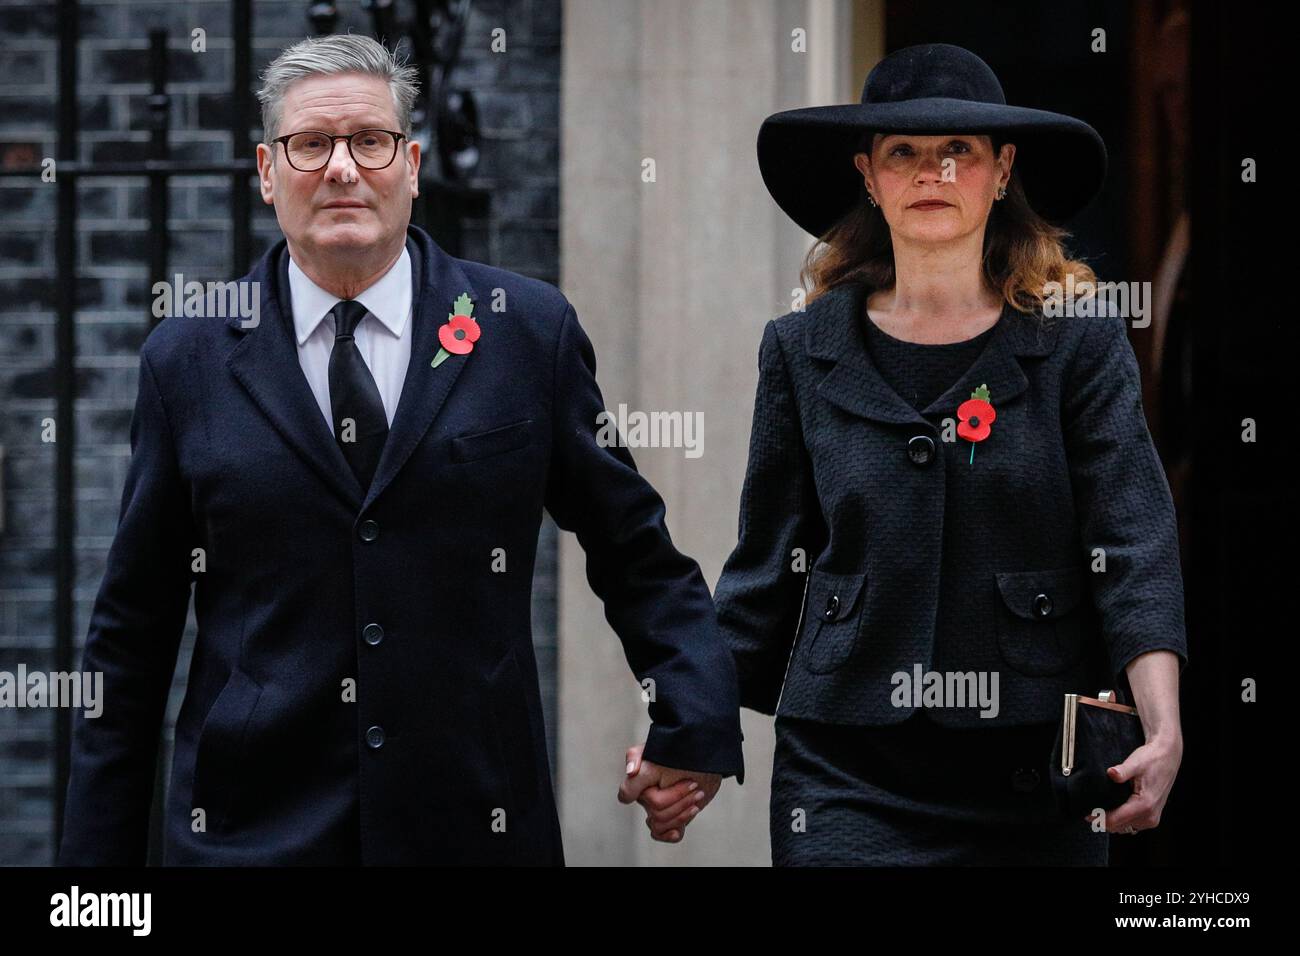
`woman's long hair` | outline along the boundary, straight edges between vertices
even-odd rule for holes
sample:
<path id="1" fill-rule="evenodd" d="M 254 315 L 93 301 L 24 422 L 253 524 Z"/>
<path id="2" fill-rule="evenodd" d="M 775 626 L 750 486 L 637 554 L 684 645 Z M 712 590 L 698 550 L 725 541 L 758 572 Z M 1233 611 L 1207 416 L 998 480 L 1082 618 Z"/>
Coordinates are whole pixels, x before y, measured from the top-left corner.
<path id="1" fill-rule="evenodd" d="M 1071 233 L 1044 220 L 1029 206 L 1014 163 L 1004 199 L 993 203 L 983 240 L 983 267 L 986 280 L 1016 309 L 1033 315 L 1042 309 L 1049 283 L 1066 284 L 1066 275 L 1073 273 L 1075 285 L 1097 282 L 1094 272 L 1084 261 L 1071 259 L 1062 244 Z M 876 289 L 892 288 L 896 278 L 890 229 L 880 210 L 864 200 L 829 229 L 809 251 L 800 274 L 810 302 L 843 282 L 861 281 Z M 994 154 L 1014 137 L 992 136 Z M 859 151 L 870 152 L 874 133 L 868 132 Z"/>

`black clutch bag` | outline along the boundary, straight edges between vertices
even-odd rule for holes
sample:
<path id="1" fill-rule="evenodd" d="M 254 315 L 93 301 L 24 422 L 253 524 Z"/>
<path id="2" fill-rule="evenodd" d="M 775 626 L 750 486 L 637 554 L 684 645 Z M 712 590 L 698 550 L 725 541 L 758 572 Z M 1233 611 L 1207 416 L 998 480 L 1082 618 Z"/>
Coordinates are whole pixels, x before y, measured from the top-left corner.
<path id="1" fill-rule="evenodd" d="M 1125 802 L 1133 794 L 1130 783 L 1114 783 L 1106 773 L 1108 768 L 1121 763 L 1145 741 L 1136 708 L 1118 702 L 1118 692 L 1102 691 L 1096 699 L 1071 693 L 1065 695 L 1063 715 L 1051 758 L 1050 778 L 1058 806 L 1064 817 L 1081 820 L 1099 808 L 1109 811 Z"/>

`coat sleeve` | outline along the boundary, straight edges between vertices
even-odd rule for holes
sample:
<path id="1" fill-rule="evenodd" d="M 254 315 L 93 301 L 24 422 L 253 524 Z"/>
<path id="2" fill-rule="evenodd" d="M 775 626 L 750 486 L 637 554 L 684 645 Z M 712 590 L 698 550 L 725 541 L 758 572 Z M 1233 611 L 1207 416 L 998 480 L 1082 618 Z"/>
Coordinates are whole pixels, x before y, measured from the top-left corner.
<path id="1" fill-rule="evenodd" d="M 714 595 L 718 618 L 738 671 L 741 705 L 765 714 L 775 714 L 795 638 L 809 570 L 825 546 L 828 535 L 815 491 L 811 462 L 805 448 L 794 395 L 774 321 L 768 321 L 759 350 L 759 376 L 754 409 L 747 470 L 741 494 L 737 544 L 725 564 Z M 796 569 L 795 548 L 804 551 L 803 569 Z"/>
<path id="2" fill-rule="evenodd" d="M 1140 371 L 1122 319 L 1107 316 L 1077 320 L 1088 322 L 1067 375 L 1062 403 L 1062 421 L 1072 486 L 1086 561 L 1092 566 L 1094 549 L 1104 549 L 1106 569 L 1088 574 L 1091 597 L 1099 613 L 1113 677 L 1122 684 L 1126 682 L 1125 667 L 1136 655 L 1155 650 L 1171 650 L 1180 657 L 1180 671 L 1187 661 L 1183 590 L 1176 519 L 1171 493 L 1142 410 Z"/>
<path id="3" fill-rule="evenodd" d="M 562 320 L 555 361 L 552 450 L 545 505 L 560 528 L 575 532 L 586 556 L 586 576 L 621 644 L 637 682 L 654 681 L 648 710 L 652 723 L 642 758 L 668 767 L 734 776 L 743 784 L 742 738 L 734 666 L 718 633 L 711 596 L 697 562 L 679 552 L 669 537 L 662 498 L 638 471 L 626 446 L 598 442 L 604 402 L 596 380 L 594 348 L 569 304 Z"/>
<path id="4" fill-rule="evenodd" d="M 130 429 L 131 457 L 125 480 L 118 525 L 92 612 L 82 661 L 82 672 L 103 674 L 101 714 L 93 718 L 78 710 L 72 740 L 70 771 L 58 863 L 71 866 L 142 865 L 146 862 L 149 822 L 158 747 L 167 700 L 190 599 L 193 523 L 162 401 L 147 355 L 142 351 L 136 403 Z"/>

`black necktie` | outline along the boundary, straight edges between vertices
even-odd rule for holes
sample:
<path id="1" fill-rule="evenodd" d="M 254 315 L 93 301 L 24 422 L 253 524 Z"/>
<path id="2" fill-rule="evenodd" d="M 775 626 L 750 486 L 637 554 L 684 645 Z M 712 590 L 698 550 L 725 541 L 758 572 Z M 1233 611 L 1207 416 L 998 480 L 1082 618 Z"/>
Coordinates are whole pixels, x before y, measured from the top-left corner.
<path id="1" fill-rule="evenodd" d="M 373 377 L 357 347 L 354 338 L 355 328 L 367 311 L 364 305 L 354 300 L 343 300 L 332 308 L 336 326 L 335 341 L 329 358 L 329 378 L 330 400 L 335 437 L 346 459 L 364 490 L 368 490 L 379 460 L 388 432 L 388 424 L 381 398 Z"/>

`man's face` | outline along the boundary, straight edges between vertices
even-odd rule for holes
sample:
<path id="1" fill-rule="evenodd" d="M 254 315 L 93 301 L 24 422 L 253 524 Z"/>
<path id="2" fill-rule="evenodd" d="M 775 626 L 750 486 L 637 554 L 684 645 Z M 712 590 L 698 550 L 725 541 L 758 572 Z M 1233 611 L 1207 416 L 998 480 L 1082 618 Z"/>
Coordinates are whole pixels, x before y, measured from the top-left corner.
<path id="1" fill-rule="evenodd" d="M 355 164 L 345 140 L 336 140 L 326 167 L 307 173 L 292 167 L 285 156 L 286 143 L 257 146 L 260 191 L 265 202 L 274 206 L 279 226 L 293 249 L 311 256 L 333 257 L 369 248 L 384 249 L 403 242 L 410 217 L 412 199 L 418 195 L 419 146 L 402 138 L 392 163 L 383 169 L 369 169 Z M 284 96 L 278 136 L 311 130 L 338 135 L 365 129 L 400 130 L 392 95 L 385 80 L 364 73 L 306 77 L 291 85 Z"/>

